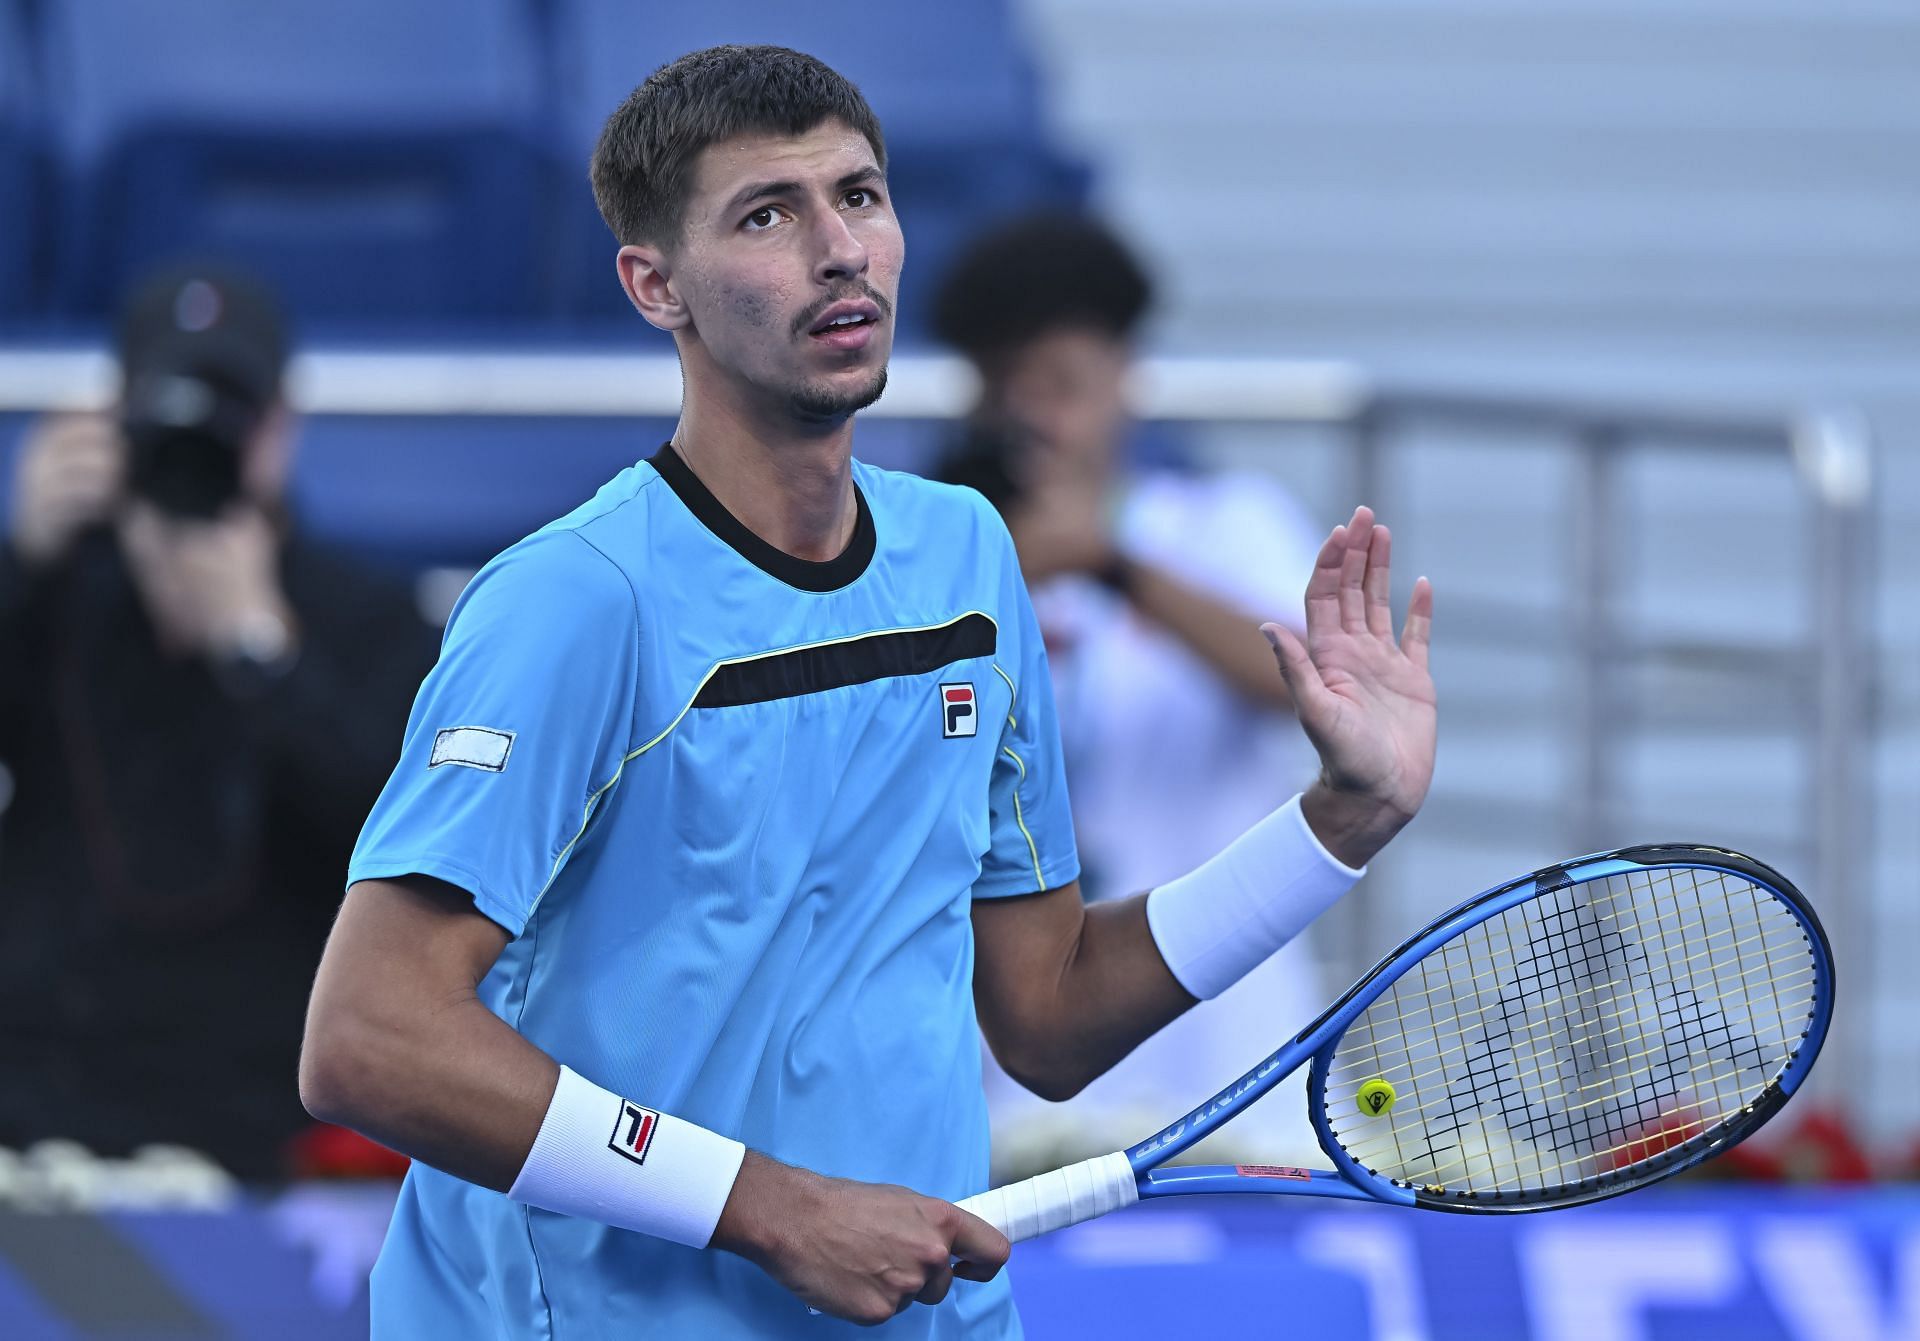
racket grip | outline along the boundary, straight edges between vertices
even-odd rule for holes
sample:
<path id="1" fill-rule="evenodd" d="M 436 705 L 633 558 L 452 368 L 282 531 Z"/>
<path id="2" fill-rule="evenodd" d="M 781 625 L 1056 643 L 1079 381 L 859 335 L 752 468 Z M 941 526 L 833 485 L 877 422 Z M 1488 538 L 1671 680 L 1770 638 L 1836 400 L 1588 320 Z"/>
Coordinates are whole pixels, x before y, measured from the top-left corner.
<path id="1" fill-rule="evenodd" d="M 1115 1153 L 1088 1160 L 963 1199 L 958 1206 L 999 1228 L 1013 1243 L 1098 1217 L 1136 1202 L 1140 1198 L 1135 1177 L 1125 1153 Z"/>

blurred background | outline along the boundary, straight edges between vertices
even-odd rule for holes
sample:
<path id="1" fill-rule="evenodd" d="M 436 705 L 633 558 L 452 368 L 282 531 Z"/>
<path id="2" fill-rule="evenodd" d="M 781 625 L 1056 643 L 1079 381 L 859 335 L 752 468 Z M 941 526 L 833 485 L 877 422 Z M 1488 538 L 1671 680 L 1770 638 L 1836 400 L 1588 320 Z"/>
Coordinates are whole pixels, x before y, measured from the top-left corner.
<path id="1" fill-rule="evenodd" d="M 1682 1185 L 1593 1209 L 1493 1225 L 1338 1206 L 1144 1211 L 1022 1248 L 1015 1279 L 1032 1336 L 1182 1334 L 1271 1316 L 1375 1338 L 1919 1337 L 1920 1007 L 1920 265 L 1920 10 L 1894 0 L 1554 0 L 1526 5 L 1479 0 L 966 0 L 942 6 L 604 0 L 168 0 L 0 0 L 0 503 L 12 569 L 0 568 L 0 1181 L 0 1335 L 30 1337 L 359 1336 L 394 1164 L 326 1130 L 269 1142 L 282 1064 L 272 1042 L 140 1018 L 139 1001 L 203 995 L 206 1017 L 298 1018 L 348 842 L 314 826 L 320 892 L 295 894 L 259 866 L 282 810 L 364 810 L 375 776 L 303 774 L 265 719 L 327 736 L 340 713 L 397 747 L 403 719 L 355 620 L 376 607 L 426 640 L 478 563 L 577 502 L 669 434 L 680 390 L 671 344 L 629 311 L 585 177 L 601 121 L 658 64 L 715 41 L 776 42 L 814 52 L 860 84 L 883 122 L 909 254 L 892 384 L 855 439 L 866 460 L 932 472 L 988 417 L 970 349 L 933 321 L 946 277 L 980 235 L 1036 208 L 1098 219 L 1125 243 L 1152 292 L 1142 318 L 1099 326 L 1127 356 L 1114 479 L 1264 480 L 1289 532 L 1320 533 L 1365 500 L 1394 525 L 1400 600 L 1417 573 L 1434 579 L 1442 754 L 1427 811 L 1299 951 L 1295 994 L 1243 1005 L 1208 1035 L 1220 1082 L 1254 1061 L 1414 926 L 1484 886 L 1573 853 L 1657 840 L 1724 844 L 1771 862 L 1812 896 L 1832 936 L 1842 984 L 1833 1035 L 1811 1083 L 1759 1142 Z M 185 503 L 51 439 L 56 429 L 139 450 L 143 343 L 126 337 L 129 295 L 183 257 L 168 299 L 178 331 L 223 328 L 252 275 L 283 313 L 242 333 L 287 340 L 292 356 L 219 415 L 167 421 L 243 460 L 284 461 L 285 487 L 245 466 Z M 218 515 L 233 524 L 218 554 L 152 560 L 263 575 L 213 616 L 168 615 L 121 499 L 179 520 Z M 119 610 L 193 712 L 187 754 L 87 703 L 124 704 L 130 653 L 99 630 Z M 141 816 L 178 810 L 235 853 L 173 910 Z M 192 1137 L 194 1104 L 222 1106 L 207 1054 L 276 1088 L 233 1153 Z M 1002 1171 L 1047 1162 L 1093 1124 L 997 1105 Z M 1216 1083 L 1146 1070 L 1106 1115 L 1135 1137 Z M 156 1093 L 187 1093 L 173 1127 L 75 1056 L 116 1031 Z M 1096 761 L 1097 740 L 1069 767 L 1077 799 L 1156 780 Z M 1071 673 L 1075 597 L 1064 592 L 1055 675 Z M 235 508 L 266 518 L 279 545 L 248 551 Z M 1152 526 L 1113 503 L 1113 532 L 1149 547 Z M 1178 549 L 1209 542 L 1189 511 Z M 1192 676 L 1226 673 L 1189 645 Z"/>

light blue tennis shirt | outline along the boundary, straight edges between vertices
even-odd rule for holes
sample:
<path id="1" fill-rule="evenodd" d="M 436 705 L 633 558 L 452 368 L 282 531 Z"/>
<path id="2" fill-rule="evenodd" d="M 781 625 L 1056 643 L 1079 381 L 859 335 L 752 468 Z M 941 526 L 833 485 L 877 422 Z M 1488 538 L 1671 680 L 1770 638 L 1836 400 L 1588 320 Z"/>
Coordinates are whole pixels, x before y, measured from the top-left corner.
<path id="1" fill-rule="evenodd" d="M 859 516 L 849 548 L 830 562 L 799 561 L 758 540 L 666 449 L 609 482 L 592 501 L 507 550 L 477 575 L 454 611 L 439 662 L 418 693 L 399 764 L 366 824 L 351 862 L 349 881 L 423 874 L 457 885 L 514 937 L 479 989 L 486 1005 L 530 1041 L 599 1085 L 825 1175 L 903 1185 L 953 1201 L 987 1187 L 988 1141 L 972 990 L 971 901 L 1058 888 L 1078 875 L 1045 655 L 1007 531 L 978 494 L 854 463 Z M 406 1180 L 372 1283 L 376 1338 L 820 1338 L 872 1332 L 816 1316 L 748 1261 L 536 1209 L 416 1164 Z M 959 1281 L 940 1307 L 914 1306 L 880 1330 L 887 1337 L 1004 1338 L 1021 1335 L 1005 1275 L 988 1285 Z"/>

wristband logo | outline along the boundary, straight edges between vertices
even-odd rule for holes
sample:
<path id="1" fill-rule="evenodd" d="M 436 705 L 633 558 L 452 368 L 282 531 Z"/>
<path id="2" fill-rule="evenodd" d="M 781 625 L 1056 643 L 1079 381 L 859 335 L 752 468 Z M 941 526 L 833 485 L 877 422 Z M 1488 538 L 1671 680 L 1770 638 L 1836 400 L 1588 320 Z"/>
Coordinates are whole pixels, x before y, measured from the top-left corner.
<path id="1" fill-rule="evenodd" d="M 943 721 L 943 738 L 974 737 L 977 733 L 977 718 L 974 686 L 970 683 L 948 683 L 940 686 Z"/>
<path id="2" fill-rule="evenodd" d="M 643 1164 L 662 1115 L 657 1112 L 623 1099 L 621 1110 L 612 1136 L 609 1141 L 609 1149 L 637 1164 Z"/>

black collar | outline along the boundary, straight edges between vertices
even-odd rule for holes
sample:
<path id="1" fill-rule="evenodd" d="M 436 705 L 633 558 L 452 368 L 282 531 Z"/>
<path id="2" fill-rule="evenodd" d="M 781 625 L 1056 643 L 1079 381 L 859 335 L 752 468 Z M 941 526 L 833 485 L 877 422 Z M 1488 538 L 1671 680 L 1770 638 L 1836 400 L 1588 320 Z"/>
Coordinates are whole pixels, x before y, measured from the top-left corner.
<path id="1" fill-rule="evenodd" d="M 684 504 L 705 527 L 744 558 L 773 577 L 802 590 L 827 593 L 849 585 L 864 573 L 876 549 L 876 532 L 867 500 L 855 483 L 857 514 L 853 535 L 843 552 L 827 561 L 811 561 L 792 556 L 766 542 L 733 516 L 694 474 L 669 441 L 648 460 Z"/>

